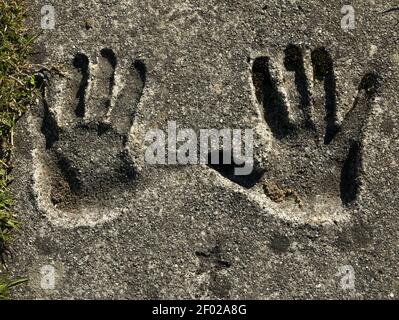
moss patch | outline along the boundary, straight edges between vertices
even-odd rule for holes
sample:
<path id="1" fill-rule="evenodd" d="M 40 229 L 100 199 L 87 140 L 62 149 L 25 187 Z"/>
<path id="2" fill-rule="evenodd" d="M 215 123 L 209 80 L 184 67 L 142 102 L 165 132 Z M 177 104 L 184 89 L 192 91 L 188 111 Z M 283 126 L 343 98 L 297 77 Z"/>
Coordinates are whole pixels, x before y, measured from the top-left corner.
<path id="1" fill-rule="evenodd" d="M 294 199 L 295 203 L 297 203 L 301 208 L 303 205 L 302 201 L 299 196 L 298 192 L 291 188 L 288 188 L 280 186 L 273 182 L 265 181 L 263 183 L 263 189 L 266 195 L 273 201 L 277 203 L 280 203 L 290 198 Z"/>

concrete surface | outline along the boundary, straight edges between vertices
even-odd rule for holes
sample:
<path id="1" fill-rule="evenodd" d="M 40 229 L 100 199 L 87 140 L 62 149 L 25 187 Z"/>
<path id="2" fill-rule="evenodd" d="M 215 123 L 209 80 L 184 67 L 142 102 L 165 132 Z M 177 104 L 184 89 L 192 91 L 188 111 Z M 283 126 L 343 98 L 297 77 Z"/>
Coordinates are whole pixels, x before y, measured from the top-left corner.
<path id="1" fill-rule="evenodd" d="M 17 201 L 16 207 L 23 225 L 12 245 L 13 256 L 7 257 L 7 268 L 14 276 L 29 275 L 29 283 L 12 291 L 16 299 L 155 299 L 187 298 L 248 299 L 320 298 L 357 299 L 397 299 L 399 295 L 398 261 L 399 189 L 399 138 L 398 87 L 399 63 L 397 13 L 381 14 L 394 5 L 393 1 L 287 1 L 149 0 L 110 1 L 34 0 L 29 2 L 29 24 L 40 32 L 41 6 L 52 3 L 56 11 L 56 29 L 42 31 L 32 60 L 46 70 L 43 97 L 19 122 L 15 140 L 13 192 Z M 176 121 L 179 128 L 255 129 L 255 174 L 252 187 L 229 178 L 205 165 L 150 166 L 144 160 L 146 130 L 167 127 L 168 121 Z M 346 31 L 341 28 L 341 6 L 351 4 L 355 9 L 355 30 Z"/>

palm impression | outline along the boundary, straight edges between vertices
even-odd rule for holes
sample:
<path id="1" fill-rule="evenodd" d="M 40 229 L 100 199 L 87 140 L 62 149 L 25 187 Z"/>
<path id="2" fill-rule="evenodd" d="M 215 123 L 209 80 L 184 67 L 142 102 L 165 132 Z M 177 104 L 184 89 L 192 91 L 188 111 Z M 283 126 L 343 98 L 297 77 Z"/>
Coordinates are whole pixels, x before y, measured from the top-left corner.
<path id="1" fill-rule="evenodd" d="M 41 181 L 42 193 L 47 193 L 49 204 L 60 210 L 73 211 L 95 204 L 105 207 L 104 203 L 114 201 L 119 195 L 132 187 L 135 180 L 136 172 L 135 167 L 127 147 L 129 134 L 145 84 L 146 70 L 144 63 L 139 60 L 119 62 L 111 49 L 103 49 L 94 63 L 90 63 L 89 57 L 84 54 L 77 54 L 71 63 L 71 72 L 66 75 L 55 73 L 50 74 L 43 88 L 43 102 L 44 108 L 41 131 L 45 139 L 45 153 L 44 157 L 47 178 L 46 182 Z"/>
<path id="2" fill-rule="evenodd" d="M 264 193 L 277 204 L 292 200 L 300 207 L 304 209 L 321 205 L 343 208 L 350 206 L 357 200 L 361 181 L 362 155 L 362 133 L 378 90 L 379 78 L 376 73 L 371 72 L 364 75 L 358 87 L 358 92 L 353 105 L 340 122 L 338 118 L 337 108 L 336 81 L 332 57 L 325 48 L 314 49 L 306 59 L 302 50 L 298 46 L 290 45 L 285 50 L 282 66 L 279 68 L 271 58 L 264 56 L 256 58 L 252 65 L 252 78 L 256 99 L 265 122 L 271 133 L 272 139 L 272 149 L 263 168 L 257 168 L 246 180 L 256 180 L 248 187 L 261 186 Z M 287 90 L 289 82 L 294 85 L 295 90 Z M 247 188 L 247 184 L 240 184 Z"/>

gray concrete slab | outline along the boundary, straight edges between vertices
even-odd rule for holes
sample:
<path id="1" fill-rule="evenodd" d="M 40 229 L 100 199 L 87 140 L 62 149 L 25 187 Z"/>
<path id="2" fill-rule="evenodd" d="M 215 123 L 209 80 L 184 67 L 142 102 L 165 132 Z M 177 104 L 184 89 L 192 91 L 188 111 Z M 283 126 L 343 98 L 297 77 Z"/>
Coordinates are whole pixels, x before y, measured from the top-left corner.
<path id="1" fill-rule="evenodd" d="M 341 27 L 343 1 L 228 1 L 206 0 L 92 1 L 52 0 L 55 11 L 55 30 L 40 30 L 41 9 L 47 2 L 34 0 L 29 3 L 30 24 L 41 33 L 33 60 L 47 69 L 44 96 L 19 122 L 15 140 L 13 191 L 19 218 L 24 222 L 12 245 L 13 255 L 7 258 L 9 271 L 14 275 L 29 275 L 29 283 L 14 290 L 16 299 L 103 298 L 121 299 L 184 298 L 280 299 L 285 298 L 394 299 L 399 296 L 398 259 L 399 116 L 398 111 L 398 13 L 381 13 L 394 6 L 393 1 L 353 1 L 355 29 L 346 31 Z M 205 165 L 150 165 L 145 160 L 145 133 L 154 128 L 166 129 L 169 121 L 176 121 L 179 128 L 253 129 L 255 133 L 255 173 L 249 186 Z"/>

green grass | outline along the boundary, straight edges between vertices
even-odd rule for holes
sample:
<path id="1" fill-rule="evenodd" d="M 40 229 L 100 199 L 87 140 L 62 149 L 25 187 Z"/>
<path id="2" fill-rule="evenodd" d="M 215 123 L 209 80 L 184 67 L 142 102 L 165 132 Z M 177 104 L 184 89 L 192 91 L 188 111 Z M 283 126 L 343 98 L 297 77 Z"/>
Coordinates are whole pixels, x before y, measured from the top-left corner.
<path id="1" fill-rule="evenodd" d="M 0 300 L 4 300 L 8 298 L 8 293 L 10 289 L 27 281 L 27 279 L 20 279 L 13 281 L 11 281 L 4 277 L 3 277 L 1 278 L 0 279 Z"/>
<path id="2" fill-rule="evenodd" d="M 34 98 L 36 94 L 35 83 L 35 79 L 32 73 L 30 72 L 31 68 L 27 60 L 30 52 L 30 46 L 35 37 L 29 35 L 23 23 L 25 15 L 23 3 L 24 5 L 24 0 L 0 0 L 0 254 L 2 258 L 5 253 L 13 231 L 19 224 L 12 209 L 13 200 L 8 191 L 8 188 L 11 181 L 10 173 L 12 168 L 10 163 L 11 155 L 13 148 L 13 133 L 14 125 Z M 23 282 L 23 280 L 11 281 L 6 280 L 5 276 L 0 276 L 0 299 L 6 298 L 8 289 Z"/>

